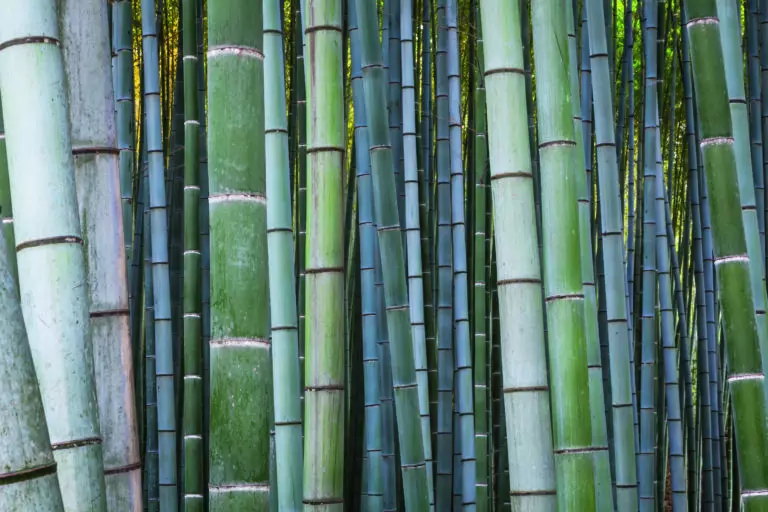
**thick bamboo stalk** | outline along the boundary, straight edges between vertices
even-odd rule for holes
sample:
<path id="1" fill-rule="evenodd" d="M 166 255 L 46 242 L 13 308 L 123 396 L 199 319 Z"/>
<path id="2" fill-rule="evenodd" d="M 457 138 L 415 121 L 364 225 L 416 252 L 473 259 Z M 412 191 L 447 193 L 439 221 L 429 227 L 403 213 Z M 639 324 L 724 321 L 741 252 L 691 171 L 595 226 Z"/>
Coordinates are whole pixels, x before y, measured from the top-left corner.
<path id="1" fill-rule="evenodd" d="M 711 196 L 714 259 L 718 272 L 718 290 L 722 306 L 725 341 L 727 345 L 727 377 L 733 400 L 735 434 L 737 439 L 742 505 L 745 511 L 760 510 L 768 504 L 768 469 L 764 463 L 768 455 L 763 367 L 761 362 L 748 267 L 749 261 L 739 203 L 733 199 L 739 198 L 737 173 L 727 92 L 716 5 L 713 0 L 706 0 L 696 3 L 685 3 L 685 11 L 687 16 L 686 29 L 691 41 L 691 56 L 694 84 L 697 92 L 696 103 L 701 136 L 700 146 L 706 178 L 706 184 Z"/>
<path id="2" fill-rule="evenodd" d="M 534 197 L 526 113 L 525 84 L 518 3 L 505 0 L 480 0 L 485 50 L 484 60 L 495 240 L 497 249 L 496 264 L 498 291 L 504 402 L 509 474 L 509 496 L 513 509 L 552 510 L 556 507 L 555 463 L 553 459 L 549 396 L 544 339 L 544 325 Z"/>
<path id="3" fill-rule="evenodd" d="M 272 358 L 275 425 L 275 453 L 277 488 L 277 499 L 279 510 L 288 512 L 300 510 L 302 497 L 302 431 L 297 326 L 293 253 L 293 239 L 288 158 L 288 138 L 285 91 L 285 75 L 283 57 L 283 35 L 280 12 L 282 1 L 268 0 L 263 3 L 265 67 L 264 84 L 266 154 L 267 172 L 266 178 L 268 251 L 269 255 L 271 332 L 272 336 Z"/>
<path id="4" fill-rule="evenodd" d="M 3 462 L 3 471 L 0 475 L 0 509 L 10 511 L 33 510 L 43 512 L 64 512 L 56 470 L 57 466 L 54 459 L 40 392 L 28 341 L 18 295 L 18 289 L 11 272 L 10 255 L 4 239 L 0 239 L 0 322 L 2 326 L 0 368 L 0 380 L 5 383 L 4 393 L 0 394 L 0 407 L 4 412 L 0 417 L 0 457 Z"/>
<path id="5" fill-rule="evenodd" d="M 45 411 L 65 509 L 69 511 L 100 511 L 106 509 L 102 448 L 89 319 L 87 277 L 77 200 L 67 104 L 66 79 L 59 39 L 57 4 L 50 0 L 34 0 L 27 2 L 2 2 L 0 6 L 0 91 L 2 96 L 12 200 L 15 206 L 14 223 L 22 308 Z M 107 111 L 114 112 L 111 103 Z"/>
<path id="6" fill-rule="evenodd" d="M 380 47 L 378 43 L 377 17 L 374 5 L 364 0 L 356 0 L 358 23 L 361 31 L 363 80 L 365 85 L 365 100 L 369 123 L 368 127 L 374 195 L 375 217 L 378 226 L 388 330 L 390 341 L 392 379 L 397 420 L 404 502 L 407 510 L 420 511 L 429 509 L 429 493 L 419 417 L 417 384 L 414 364 L 412 338 L 410 330 L 404 257 L 400 229 L 396 187 L 392 160 L 393 156 L 386 124 L 385 84 Z"/>
<path id="7" fill-rule="evenodd" d="M 2 220 L 2 229 L 6 244 L 6 250 L 8 253 L 8 260 L 9 270 L 13 279 L 14 284 L 18 289 L 18 271 L 15 252 L 15 239 L 13 227 L 13 214 L 9 176 L 2 108 L 0 105 L 0 217 Z"/>
<path id="8" fill-rule="evenodd" d="M 107 5 L 98 0 L 82 1 L 67 0 L 59 3 L 64 62 L 68 78 L 71 135 L 80 217 L 84 234 L 89 288 L 90 320 L 101 433 L 103 437 L 103 453 L 108 510 L 141 510 L 141 471 L 134 388 L 133 357 L 130 332 L 126 254 L 123 217 L 121 211 L 118 149 L 114 112 L 114 95 L 110 63 Z"/>
<path id="9" fill-rule="evenodd" d="M 269 480 L 270 428 L 272 413 L 272 384 L 269 336 L 267 261 L 267 213 L 265 191 L 264 121 L 262 29 L 262 3 L 243 1 L 208 4 L 208 126 L 211 318 L 210 363 L 210 395 L 209 506 L 211 511 L 238 510 L 268 510 L 271 491 Z M 248 443 L 236 442 L 247 437 Z"/>

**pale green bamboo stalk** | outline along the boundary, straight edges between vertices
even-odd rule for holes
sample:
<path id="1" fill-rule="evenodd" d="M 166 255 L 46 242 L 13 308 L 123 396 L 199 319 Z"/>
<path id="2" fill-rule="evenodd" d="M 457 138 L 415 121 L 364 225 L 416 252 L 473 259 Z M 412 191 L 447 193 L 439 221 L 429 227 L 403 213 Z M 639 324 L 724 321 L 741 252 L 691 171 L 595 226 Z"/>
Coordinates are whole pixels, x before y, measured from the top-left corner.
<path id="1" fill-rule="evenodd" d="M 265 190 L 264 119 L 262 31 L 262 2 L 238 1 L 208 3 L 208 42 L 207 59 L 208 81 L 208 126 L 211 318 L 210 361 L 210 400 L 209 505 L 210 511 L 249 510 L 268 511 L 270 500 L 270 426 L 272 415 L 272 384 L 269 335 L 267 217 Z"/>
<path id="2" fill-rule="evenodd" d="M 734 430 L 737 444 L 741 489 L 742 509 L 748 512 L 765 509 L 768 502 L 768 467 L 764 464 L 768 454 L 766 426 L 766 400 L 764 390 L 764 373 L 760 353 L 749 274 L 749 262 L 740 205 L 734 198 L 739 198 L 737 169 L 733 146 L 732 129 L 716 5 L 714 0 L 703 0 L 684 5 L 687 18 L 686 29 L 690 38 L 692 67 L 701 140 L 699 145 L 703 161 L 707 188 L 710 193 L 714 259 L 718 275 L 717 284 L 722 308 L 724 332 L 727 354 L 727 379 L 733 401 L 734 417 Z"/>
<path id="3" fill-rule="evenodd" d="M 343 488 L 345 387 L 344 382 L 344 289 L 343 190 L 344 130 L 342 64 L 342 10 L 340 0 L 315 0 L 311 2 L 303 1 L 302 16 L 306 44 L 307 98 L 307 194 L 306 275 L 305 416 L 303 496 L 306 511 L 341 511 L 344 505 Z"/>
<path id="4" fill-rule="evenodd" d="M 0 91 L 2 95 L 11 191 L 15 208 L 14 227 L 22 307 L 46 415 L 65 511 L 106 511 L 106 500 L 97 394 L 94 380 L 93 353 L 89 325 L 87 277 L 78 211 L 68 114 L 64 65 L 59 40 L 57 5 L 53 0 L 32 0 L 25 2 L 0 2 Z"/>
<path id="5" fill-rule="evenodd" d="M 183 504 L 185 512 L 202 512 L 204 508 L 204 474 L 203 459 L 204 455 L 203 436 L 203 389 L 202 298 L 200 220 L 200 121 L 198 81 L 197 0 L 181 0 L 182 31 L 184 126 L 184 177 L 183 206 L 184 210 L 182 306 L 183 318 L 183 369 L 182 442 L 184 471 L 183 486 Z"/>
<path id="6" fill-rule="evenodd" d="M 402 134 L 404 155 L 403 170 L 405 197 L 405 238 L 407 245 L 407 268 L 411 331 L 413 343 L 414 363 L 418 388 L 418 403 L 429 493 L 430 509 L 434 510 L 433 460 L 432 453 L 430 412 L 424 301 L 424 284 L 422 278 L 422 259 L 421 229 L 429 229 L 420 225 L 420 197 L 417 155 L 418 149 L 416 133 L 416 106 L 414 77 L 412 0 L 400 0 L 400 42 L 402 69 Z"/>
<path id="7" fill-rule="evenodd" d="M 81 224 L 84 234 L 89 290 L 90 321 L 100 424 L 103 441 L 104 467 L 108 510 L 140 511 L 142 505 L 141 468 L 136 416 L 127 278 L 126 251 L 118 172 L 119 163 L 114 112 L 114 93 L 111 69 L 107 15 L 108 6 L 99 0 L 64 0 L 59 3 L 64 63 L 68 79 L 69 107 L 72 148 Z"/>
<path id="8" fill-rule="evenodd" d="M 578 206 L 582 285 L 584 297 L 585 333 L 586 340 L 592 434 L 592 444 L 595 467 L 595 493 L 598 510 L 614 510 L 614 504 L 611 477 L 610 458 L 608 448 L 608 433 L 606 421 L 602 366 L 598 328 L 597 303 L 593 260 L 592 237 L 592 226 L 588 187 L 585 172 L 576 172 L 575 179 Z M 573 101 L 571 102 L 576 146 L 576 159 L 579 169 L 585 169 L 583 127 L 579 89 L 579 79 L 575 23 L 573 8 L 573 2 L 566 1 L 566 25 L 569 43 L 569 76 Z"/>
<path id="9" fill-rule="evenodd" d="M 425 511 L 429 509 L 429 495 L 426 469 L 419 417 L 418 394 L 409 316 L 404 258 L 400 228 L 392 153 L 386 119 L 385 71 L 382 63 L 381 48 L 378 42 L 378 23 L 375 6 L 365 0 L 356 0 L 357 13 L 362 45 L 362 63 L 366 109 L 369 119 L 368 128 L 374 190 L 375 217 L 378 227 L 388 330 L 390 343 L 392 379 L 397 419 L 404 501 L 406 509 L 412 511 Z"/>
<path id="10" fill-rule="evenodd" d="M 505 410 L 511 505 L 516 510 L 554 510 L 557 502 L 544 337 L 542 294 L 528 129 L 519 3 L 506 0 L 480 0 L 485 51 L 484 58 L 489 144 L 496 252 L 496 263 Z"/>
<path id="11" fill-rule="evenodd" d="M 0 239 L 0 322 L 2 335 L 0 335 L 0 380 L 8 384 L 0 396 L 0 410 L 5 411 L 0 417 L 0 458 L 3 462 L 3 471 L 0 475 L 0 509 L 7 511 L 21 511 L 60 512 L 64 511 L 48 429 L 19 301 L 17 287 L 11 272 L 10 255 L 4 239 Z"/>
<path id="12" fill-rule="evenodd" d="M 280 12 L 283 3 L 278 0 L 268 0 L 263 2 L 265 67 L 264 84 L 265 118 L 265 151 L 267 167 L 266 183 L 267 199 L 267 228 L 269 271 L 271 281 L 270 296 L 272 347 L 273 391 L 274 401 L 277 499 L 279 511 L 299 511 L 302 506 L 302 431 L 297 326 L 297 312 L 295 292 L 292 219 L 288 156 L 288 134 L 285 101 L 285 75 L 283 59 L 283 37 Z"/>
<path id="13" fill-rule="evenodd" d="M 15 239 L 13 227 L 13 215 L 9 176 L 2 108 L 0 104 L 0 218 L 2 222 L 2 229 L 6 244 L 6 249 L 8 252 L 8 258 L 9 270 L 13 278 L 14 286 L 18 287 L 18 271 L 15 252 Z"/>
<path id="14" fill-rule="evenodd" d="M 592 510 L 596 509 L 589 384 L 585 332 L 584 299 L 582 280 L 579 215 L 576 188 L 569 185 L 579 173 L 574 135 L 567 50 L 562 54 L 557 42 L 567 40 L 566 13 L 557 0 L 532 3 L 533 44 L 536 61 L 536 87 L 541 186 L 544 292 L 546 302 L 554 448 L 559 510 Z"/>

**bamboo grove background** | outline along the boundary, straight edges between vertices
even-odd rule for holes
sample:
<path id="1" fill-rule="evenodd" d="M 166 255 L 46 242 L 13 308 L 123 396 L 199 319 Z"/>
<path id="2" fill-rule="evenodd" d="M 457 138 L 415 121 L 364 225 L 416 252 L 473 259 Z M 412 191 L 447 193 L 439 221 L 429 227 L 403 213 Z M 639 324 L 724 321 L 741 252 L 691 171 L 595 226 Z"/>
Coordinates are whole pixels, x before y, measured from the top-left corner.
<path id="1" fill-rule="evenodd" d="M 3 222 L 0 256 L 0 511 L 473 510 L 768 511 L 768 444 L 764 368 L 768 361 L 765 228 L 768 210 L 768 2 L 764 0 L 531 0 L 112 0 L 0 0 L 0 210 Z"/>

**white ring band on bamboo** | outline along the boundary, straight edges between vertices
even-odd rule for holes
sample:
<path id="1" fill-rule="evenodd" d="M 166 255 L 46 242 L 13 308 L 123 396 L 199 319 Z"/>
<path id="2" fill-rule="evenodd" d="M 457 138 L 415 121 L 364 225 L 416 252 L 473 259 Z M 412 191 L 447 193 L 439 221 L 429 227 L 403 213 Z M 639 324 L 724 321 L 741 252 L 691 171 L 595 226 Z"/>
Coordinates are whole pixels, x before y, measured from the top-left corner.
<path id="1" fill-rule="evenodd" d="M 220 56 L 239 56 L 255 58 L 264 61 L 264 54 L 259 50 L 255 48 L 249 47 L 231 45 L 229 46 L 220 46 L 209 48 L 207 55 L 208 59 Z"/>
<path id="2" fill-rule="evenodd" d="M 185 120 L 184 123 L 185 127 L 187 125 L 194 125 L 198 126 L 200 125 L 200 121 L 198 120 Z"/>
<path id="3" fill-rule="evenodd" d="M 243 484 L 228 486 L 221 486 L 209 485 L 209 492 L 217 493 L 230 492 L 247 492 L 251 491 L 264 492 L 269 492 L 270 488 L 269 484 L 253 483 L 255 484 Z"/>
<path id="4" fill-rule="evenodd" d="M 741 255 L 736 255 L 720 257 L 715 259 L 715 266 L 720 265 L 725 263 L 734 262 L 744 262 L 749 263 L 749 257 L 745 253 Z"/>
<path id="5" fill-rule="evenodd" d="M 702 148 L 715 145 L 730 144 L 734 143 L 733 137 L 710 137 L 700 141 L 700 147 Z"/>
<path id="6" fill-rule="evenodd" d="M 754 373 L 752 374 L 735 374 L 728 377 L 728 382 L 733 382 L 751 380 L 764 380 L 764 374 Z"/>
<path id="7" fill-rule="evenodd" d="M 248 347 L 269 348 L 270 344 L 269 340 L 265 338 L 222 338 L 218 339 L 211 339 L 209 343 L 212 346 L 233 346 Z"/>
<path id="8" fill-rule="evenodd" d="M 199 250 L 187 250 L 182 253 L 185 255 L 189 254 L 192 255 L 199 255 L 201 254 Z"/>
<path id="9" fill-rule="evenodd" d="M 217 203 L 234 201 L 253 202 L 264 204 L 266 204 L 266 198 L 262 195 L 256 194 L 236 193 L 231 194 L 223 194 L 209 195 L 208 199 L 209 203 Z"/>

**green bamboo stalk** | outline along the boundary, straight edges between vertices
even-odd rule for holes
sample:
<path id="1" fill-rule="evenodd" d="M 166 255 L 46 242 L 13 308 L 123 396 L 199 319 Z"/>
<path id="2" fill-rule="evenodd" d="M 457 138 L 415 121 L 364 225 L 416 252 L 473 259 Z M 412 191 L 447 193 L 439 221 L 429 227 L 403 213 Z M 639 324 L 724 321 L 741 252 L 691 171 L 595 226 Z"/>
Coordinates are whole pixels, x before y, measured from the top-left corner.
<path id="1" fill-rule="evenodd" d="M 172 511 L 178 509 L 177 482 L 177 446 L 175 400 L 175 373 L 172 342 L 171 287 L 169 273 L 169 262 L 164 152 L 161 131 L 161 113 L 157 37 L 154 0 L 141 0 L 144 67 L 144 101 L 145 105 L 149 174 L 149 203 L 152 244 L 152 267 L 154 292 L 155 366 L 157 381 L 157 393 L 159 497 L 161 512 Z"/>
<path id="2" fill-rule="evenodd" d="M 762 143 L 761 100 L 760 49 L 758 33 L 759 19 L 759 13 L 758 0 L 747 0 L 744 17 L 746 22 L 747 56 L 747 65 L 749 93 L 749 123 L 751 166 L 755 190 L 756 213 L 760 234 L 761 251 L 765 251 L 765 227 L 764 202 L 765 198 L 764 191 L 765 185 L 763 173 L 763 152 Z M 764 259 L 761 259 L 761 266 L 764 266 Z"/>
<path id="3" fill-rule="evenodd" d="M 209 510 L 267 510 L 270 502 L 269 463 L 272 392 L 268 311 L 265 174 L 262 27 L 262 2 L 233 1 L 208 4 L 208 126 L 211 317 L 210 364 L 210 401 Z M 245 445 L 234 441 L 247 438 Z"/>
<path id="4" fill-rule="evenodd" d="M 569 75 L 572 97 L 575 99 L 571 102 L 576 150 L 576 160 L 579 170 L 575 175 L 579 222 L 579 232 L 581 263 L 581 275 L 584 298 L 584 311 L 587 358 L 592 435 L 592 447 L 594 451 L 595 477 L 595 497 L 598 510 L 614 510 L 611 481 L 611 470 L 608 446 L 608 434 L 605 411 L 605 399 L 603 383 L 603 375 L 598 328 L 597 301 L 593 261 L 591 212 L 589 207 L 588 188 L 586 181 L 586 173 L 579 171 L 585 168 L 580 97 L 575 22 L 572 2 L 566 2 L 566 28 L 568 33 L 569 51 Z"/>
<path id="5" fill-rule="evenodd" d="M 59 39 L 57 3 L 49 0 L 33 0 L 28 2 L 2 2 L 0 7 L 0 84 L 7 135 L 6 142 L 12 198 L 15 206 L 14 223 L 22 308 L 45 411 L 65 509 L 73 511 L 100 511 L 106 509 L 106 502 L 101 439 L 90 330 L 86 269 L 78 210 L 67 106 L 66 79 Z M 111 104 L 106 112 L 114 112 Z"/>
<path id="6" fill-rule="evenodd" d="M 13 279 L 14 286 L 18 287 L 18 270 L 15 252 L 15 239 L 13 227 L 13 215 L 7 156 L 5 138 L 5 133 L 3 119 L 2 107 L 0 105 L 0 219 L 2 219 L 2 229 L 6 244 L 6 249 L 8 252 L 8 260 L 9 270 Z"/>
<path id="7" fill-rule="evenodd" d="M 306 327 L 305 423 L 304 498 L 305 510 L 341 510 L 343 506 L 344 441 L 344 308 L 340 307 L 344 300 L 343 183 L 344 129 L 341 45 L 341 2 L 337 0 L 321 0 L 303 4 L 302 10 L 307 53 L 310 57 L 305 66 L 307 73 L 307 166 Z"/>
<path id="8" fill-rule="evenodd" d="M 578 174 L 572 115 L 568 59 L 568 52 L 561 53 L 557 41 L 566 41 L 566 12 L 555 0 L 532 5 L 533 42 L 536 59 L 536 82 L 538 133 L 542 201 L 543 271 L 548 331 L 554 448 L 559 510 L 592 510 L 596 508 L 589 385 L 585 332 L 584 300 L 580 248 L 580 231 L 576 188 L 568 185 Z"/>
<path id="9" fill-rule="evenodd" d="M 183 316 L 183 419 L 182 423 L 184 468 L 183 489 L 184 510 L 191 512 L 200 512 L 204 509 L 203 426 L 202 405 L 203 401 L 202 314 L 201 253 L 199 220 L 200 174 L 200 117 L 198 101 L 198 83 L 197 0 L 182 0 L 181 5 L 182 31 L 184 126 L 184 182 L 183 199 L 184 215 L 182 312 Z"/>
<path id="10" fill-rule="evenodd" d="M 727 345 L 727 377 L 732 396 L 735 414 L 734 429 L 737 441 L 742 504 L 745 511 L 760 510 L 768 504 L 768 470 L 763 462 L 768 452 L 766 429 L 764 381 L 749 275 L 749 262 L 739 202 L 733 200 L 739 196 L 737 173 L 727 92 L 716 5 L 713 0 L 706 0 L 696 3 L 685 3 L 685 11 L 687 18 L 686 29 L 690 38 L 692 67 L 701 140 L 699 145 L 703 160 L 707 187 L 711 195 L 714 258 L 718 273 L 718 290 L 722 306 L 724 332 Z"/>
<path id="11" fill-rule="evenodd" d="M 38 385 L 19 302 L 17 286 L 11 273 L 10 256 L 4 239 L 0 239 L 0 323 L 3 327 L 0 342 L 3 355 L 0 359 L 0 380 L 10 384 L 0 398 L 0 406 L 4 412 L 0 417 L 0 457 L 3 461 L 3 472 L 0 476 L 0 509 L 11 511 L 34 510 L 44 512 L 64 512 L 62 499 L 56 474 L 56 468 L 45 418 L 42 400 Z"/>
<path id="12" fill-rule="evenodd" d="M 734 149 L 738 176 L 739 190 L 748 255 L 750 259 L 750 281 L 752 289 L 760 350 L 764 367 L 768 366 L 768 322 L 766 318 L 766 291 L 763 285 L 762 257 L 756 197 L 756 189 L 751 166 L 749 132 L 749 122 L 744 87 L 744 68 L 741 58 L 741 30 L 736 5 L 722 0 L 717 0 L 717 10 L 721 23 L 720 37 L 723 50 L 725 70 L 734 135 Z"/>
<path id="13" fill-rule="evenodd" d="M 474 349 L 473 354 L 475 416 L 474 414 L 475 437 L 475 452 L 477 459 L 475 482 L 476 490 L 477 511 L 482 512 L 491 510 L 492 504 L 491 497 L 489 453 L 490 443 L 488 413 L 490 404 L 489 395 L 490 372 L 488 370 L 490 351 L 486 318 L 487 306 L 487 262 L 486 245 L 487 233 L 486 212 L 487 208 L 488 152 L 486 133 L 486 120 L 485 89 L 481 67 L 483 62 L 484 47 L 479 7 L 476 2 L 473 8 L 473 18 L 476 32 L 477 58 L 470 65 L 474 67 L 474 117 L 473 121 L 474 139 L 474 194 L 473 209 L 474 221 L 472 254 L 473 266 L 473 297 L 472 312 Z"/>
<path id="14" fill-rule="evenodd" d="M 420 216 L 420 182 L 418 169 L 418 149 L 416 121 L 416 106 L 414 76 L 413 24 L 412 20 L 413 0 L 400 0 L 400 10 L 399 29 L 401 48 L 402 76 L 402 145 L 404 152 L 403 170 L 405 201 L 405 238 L 407 246 L 407 269 L 411 332 L 413 342 L 414 364 L 418 388 L 419 411 L 430 504 L 430 509 L 434 511 L 433 463 L 431 433 L 424 297 L 425 288 L 421 273 L 423 267 L 421 223 L 425 216 Z"/>
<path id="15" fill-rule="evenodd" d="M 586 11 L 589 21 L 589 55 L 591 88 L 595 102 L 595 136 L 597 159 L 602 165 L 598 176 L 600 229 L 602 248 L 602 260 L 605 276 L 606 329 L 610 366 L 610 393 L 612 409 L 613 443 L 616 498 L 617 510 L 636 510 L 638 506 L 637 479 L 635 456 L 636 435 L 634 428 L 632 386 L 633 377 L 630 362 L 631 345 L 627 312 L 627 286 L 624 264 L 623 231 L 623 219 L 615 144 L 614 113 L 606 34 L 600 21 L 605 14 L 598 2 L 588 2 Z M 585 144 L 584 149 L 591 157 L 591 146 Z M 582 103 L 582 114 L 586 116 L 587 110 Z M 586 125 L 584 135 L 591 127 Z"/>
<path id="16" fill-rule="evenodd" d="M 544 326 L 536 218 L 526 113 L 525 85 L 519 4 L 505 0 L 480 0 L 485 52 L 484 58 L 489 144 L 496 252 L 496 283 L 498 291 L 501 348 L 508 455 L 510 501 L 513 509 L 554 510 L 556 505 L 556 490 L 544 337 Z"/>
<path id="17" fill-rule="evenodd" d="M 296 307 L 293 254 L 293 239 L 288 159 L 288 145 L 283 54 L 283 35 L 280 12 L 283 4 L 277 0 L 263 2 L 265 66 L 264 86 L 265 110 L 265 135 L 267 171 L 266 179 L 268 203 L 267 212 L 267 229 L 269 260 L 272 349 L 273 389 L 274 399 L 277 496 L 280 511 L 297 511 L 301 509 L 302 491 L 302 431 Z"/>
<path id="18" fill-rule="evenodd" d="M 103 437 L 103 453 L 108 510 L 141 510 L 141 474 L 139 441 L 137 433 L 128 293 L 126 254 L 123 219 L 120 210 L 119 167 L 114 109 L 113 84 L 110 65 L 109 38 L 107 19 L 108 6 L 98 0 L 82 1 L 67 0 L 59 3 L 64 63 L 68 79 L 69 107 L 72 148 L 81 224 L 83 229 L 87 263 L 91 334 L 94 353 L 96 387 L 99 404 L 100 429 Z"/>
<path id="19" fill-rule="evenodd" d="M 396 191 L 392 152 L 386 127 L 385 81 L 378 36 L 375 6 L 364 0 L 356 0 L 358 23 L 361 33 L 362 51 L 362 63 L 366 109 L 369 119 L 368 127 L 374 195 L 375 216 L 378 226 L 388 329 L 390 338 L 391 366 L 400 449 L 404 502 L 407 510 L 424 511 L 429 509 L 429 494 L 419 418 L 418 395 L 412 341 L 410 330 L 404 259 L 398 212 Z"/>

